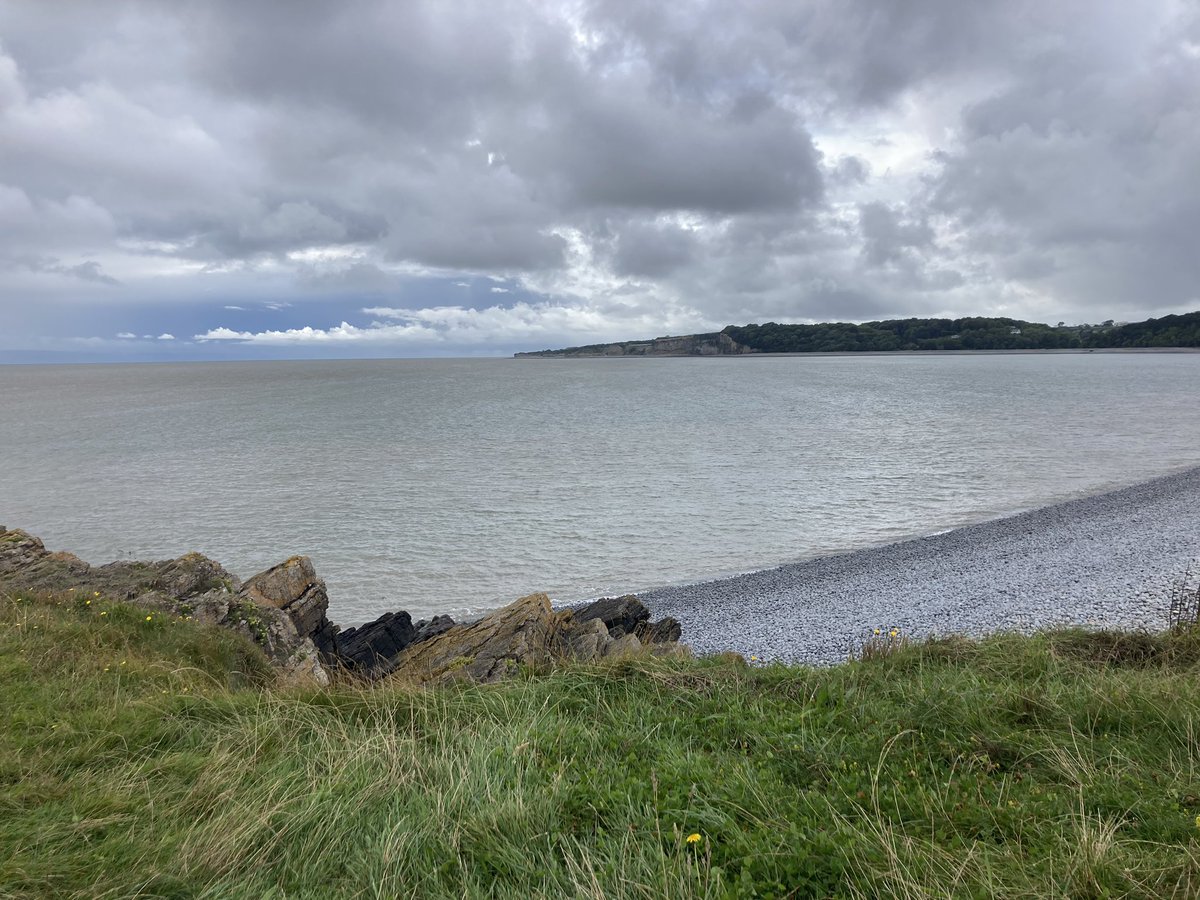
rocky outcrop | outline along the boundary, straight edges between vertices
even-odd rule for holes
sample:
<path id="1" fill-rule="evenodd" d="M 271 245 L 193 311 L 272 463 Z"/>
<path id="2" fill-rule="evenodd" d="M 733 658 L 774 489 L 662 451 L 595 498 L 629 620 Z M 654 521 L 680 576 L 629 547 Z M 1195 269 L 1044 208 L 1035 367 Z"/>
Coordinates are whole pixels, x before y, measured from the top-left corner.
<path id="1" fill-rule="evenodd" d="M 311 560 L 305 556 L 295 556 L 248 579 L 238 592 L 256 605 L 282 610 L 287 613 L 299 634 L 310 638 L 321 653 L 329 655 L 335 652 L 337 629 L 327 619 L 328 597 L 324 581 L 318 578 Z"/>
<path id="2" fill-rule="evenodd" d="M 661 655 L 687 652 L 678 644 L 680 624 L 672 618 L 651 623 L 649 610 L 633 595 L 601 599 L 581 609 L 554 611 L 546 594 L 533 594 L 474 622 L 457 625 L 448 615 L 414 623 L 407 611 L 390 612 L 371 622 L 342 632 L 327 619 L 328 594 L 309 557 L 295 556 L 242 582 L 210 558 L 196 552 L 161 562 L 121 561 L 95 567 L 68 553 L 47 551 L 39 539 L 20 530 L 0 528 L 0 590 L 100 592 L 104 596 L 237 631 L 257 643 L 276 667 L 292 676 L 328 685 L 333 669 L 374 680 L 388 676 L 418 685 L 458 679 L 489 683 L 523 670 L 543 671 L 564 660 L 588 662 L 648 654 Z"/>
<path id="3" fill-rule="evenodd" d="M 548 596 L 540 592 L 521 599 L 473 623 L 454 626 L 442 634 L 406 648 L 393 663 L 391 677 L 411 683 L 424 684 L 461 680 L 485 683 L 494 682 L 523 671 L 543 672 L 561 661 L 592 662 L 607 658 L 686 653 L 676 641 L 643 641 L 632 631 L 623 630 L 626 623 L 648 621 L 649 611 L 633 596 L 601 600 L 581 610 L 553 611 Z M 660 621 L 647 634 L 669 633 L 672 628 Z"/>
<path id="4" fill-rule="evenodd" d="M 579 358 L 612 357 L 716 356 L 739 355 L 756 352 L 751 348 L 741 344 L 724 332 L 676 336 L 666 336 L 643 341 L 629 341 L 606 344 L 589 345 L 552 350 L 520 352 L 513 355 L 517 358 Z"/>
<path id="5" fill-rule="evenodd" d="M 260 646 L 270 661 L 286 675 L 327 685 L 330 679 L 313 638 L 322 632 L 310 628 L 310 622 L 323 622 L 327 601 L 323 582 L 316 578 L 310 561 L 300 556 L 251 579 L 248 594 L 239 579 L 202 553 L 189 553 L 175 559 L 156 562 L 120 561 L 94 567 L 68 553 L 47 551 L 40 539 L 20 530 L 0 527 L 0 588 L 59 593 L 96 593 L 163 613 L 185 617 L 237 631 Z M 275 570 L 287 567 L 289 577 L 296 568 L 312 575 L 304 590 L 298 590 L 304 579 L 281 576 Z"/>

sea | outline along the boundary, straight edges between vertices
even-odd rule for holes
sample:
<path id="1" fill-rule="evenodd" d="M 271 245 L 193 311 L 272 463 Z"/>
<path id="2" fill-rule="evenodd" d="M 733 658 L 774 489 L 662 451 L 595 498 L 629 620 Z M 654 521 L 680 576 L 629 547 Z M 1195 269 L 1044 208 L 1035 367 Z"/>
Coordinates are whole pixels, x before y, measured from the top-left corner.
<path id="1" fill-rule="evenodd" d="M 718 577 L 919 536 L 1126 485 L 1200 464 L 1200 353 L 1015 353 L 616 359 L 429 359 L 0 367 L 0 524 L 22 528 L 95 564 L 120 559 L 166 559 L 196 549 L 244 578 L 297 553 L 309 555 L 329 587 L 331 619 L 343 625 L 357 624 L 397 608 L 414 616 L 477 614 L 538 590 L 566 602 Z"/>

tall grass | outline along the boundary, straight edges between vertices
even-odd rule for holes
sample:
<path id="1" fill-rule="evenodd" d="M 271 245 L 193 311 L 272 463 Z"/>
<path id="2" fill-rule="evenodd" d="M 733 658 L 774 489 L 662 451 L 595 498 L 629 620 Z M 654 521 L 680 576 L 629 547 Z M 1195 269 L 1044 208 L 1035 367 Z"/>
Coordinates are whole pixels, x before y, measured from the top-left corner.
<path id="1" fill-rule="evenodd" d="M 235 637 L 98 599 L 0 597 L 0 897 L 702 897 L 1195 896 L 1200 893 L 1200 752 L 1198 737 L 1200 636 L 1189 630 L 1137 637 L 1076 632 L 911 644 L 833 669 L 750 667 L 728 660 L 643 660 L 569 669 L 486 688 L 462 687 L 424 691 L 343 684 L 324 691 L 276 685 L 255 649 Z"/>

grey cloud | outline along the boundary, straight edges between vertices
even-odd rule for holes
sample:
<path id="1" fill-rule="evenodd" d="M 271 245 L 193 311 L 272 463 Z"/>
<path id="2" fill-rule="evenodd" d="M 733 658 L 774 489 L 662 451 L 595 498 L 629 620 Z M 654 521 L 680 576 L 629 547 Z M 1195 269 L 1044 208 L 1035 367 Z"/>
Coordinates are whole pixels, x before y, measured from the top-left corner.
<path id="1" fill-rule="evenodd" d="M 1127 16 L 1111 16 L 1098 22 L 1086 41 L 1052 46 L 1026 65 L 1008 85 L 963 112 L 963 145 L 941 156 L 942 168 L 931 187 L 930 208 L 966 226 L 969 245 L 1008 278 L 1036 279 L 1068 304 L 1081 307 L 1099 297 L 1128 308 L 1154 303 L 1159 309 L 1193 305 L 1200 299 L 1200 259 L 1194 254 L 1194 235 L 1200 231 L 1200 184 L 1192 173 L 1200 152 L 1200 60 L 1151 22 L 1139 26 Z"/>
<path id="2" fill-rule="evenodd" d="M 871 266 L 881 266 L 903 260 L 911 250 L 928 248 L 933 245 L 934 231 L 927 221 L 920 219 L 905 218 L 899 211 L 881 202 L 876 201 L 859 206 L 859 224 L 863 238 L 863 255 Z"/>
<path id="3" fill-rule="evenodd" d="M 48 6 L 0 0 L 0 221 L 7 260 L 0 295 L 61 304 L 38 321 L 54 323 L 69 303 L 119 294 L 133 305 L 182 303 L 228 284 L 239 290 L 213 300 L 256 309 L 269 297 L 356 298 L 385 296 L 403 279 L 506 276 L 516 288 L 599 311 L 607 320 L 698 327 L 742 320 L 987 312 L 1019 296 L 1032 317 L 1124 318 L 1196 302 L 1200 271 L 1192 236 L 1200 231 L 1198 21 L 1191 6 L 1156 0 L 1144 4 L 850 0 L 644 3 L 629 0 L 364 3 L 64 3 Z M 221 322 L 136 326 L 139 331 L 201 333 Z M 28 323 L 29 315 L 2 309 L 9 321 Z"/>
<path id="4" fill-rule="evenodd" d="M 9 265 L 24 268 L 31 272 L 58 275 L 113 286 L 121 284 L 118 280 L 104 273 L 99 263 L 91 259 L 74 265 L 68 265 L 53 257 L 31 256 L 18 256 L 9 259 Z"/>
<path id="5" fill-rule="evenodd" d="M 652 224 L 632 223 L 622 229 L 616 240 L 616 248 L 613 260 L 613 268 L 618 274 L 639 277 L 660 278 L 668 275 L 693 261 L 696 248 L 696 237 L 690 232 L 672 224 Z"/>

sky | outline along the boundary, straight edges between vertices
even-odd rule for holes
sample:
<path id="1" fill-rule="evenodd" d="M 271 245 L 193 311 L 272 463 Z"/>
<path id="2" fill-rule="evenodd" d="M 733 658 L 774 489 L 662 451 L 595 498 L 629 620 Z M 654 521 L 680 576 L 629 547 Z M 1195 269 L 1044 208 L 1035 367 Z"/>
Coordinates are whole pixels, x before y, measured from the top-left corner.
<path id="1" fill-rule="evenodd" d="M 894 0 L 677 0 L 669 4 L 620 0 L 502 0 L 93 2 L 0 0 L 0 362 L 500 355 L 568 345 L 703 331 L 752 322 L 862 321 L 911 316 L 999 315 L 1052 323 L 1128 321 L 1200 309 L 1200 5 L 1194 0 Z"/>

